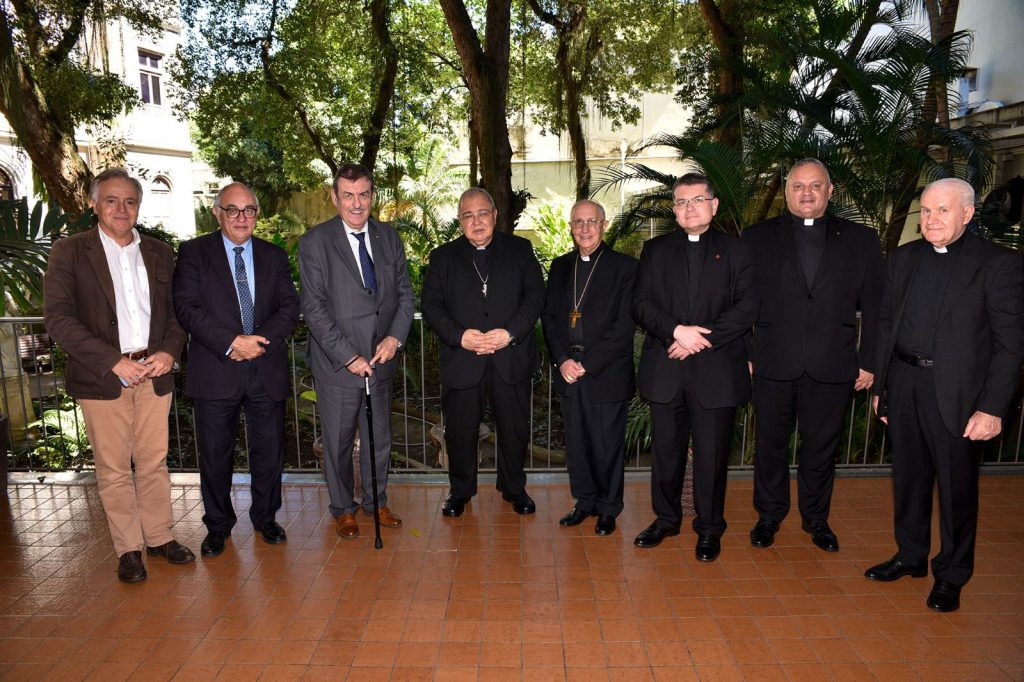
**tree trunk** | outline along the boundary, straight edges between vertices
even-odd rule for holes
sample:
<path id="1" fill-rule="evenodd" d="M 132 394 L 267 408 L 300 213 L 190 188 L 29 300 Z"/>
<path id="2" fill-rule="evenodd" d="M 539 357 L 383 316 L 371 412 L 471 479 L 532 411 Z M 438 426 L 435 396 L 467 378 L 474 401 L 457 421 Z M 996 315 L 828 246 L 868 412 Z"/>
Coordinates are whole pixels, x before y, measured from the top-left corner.
<path id="1" fill-rule="evenodd" d="M 45 95 L 35 82 L 30 68 L 18 55 L 12 39 L 12 28 L 6 11 L 0 11 L 0 108 L 32 162 L 35 172 L 39 174 L 50 196 L 72 220 L 86 211 L 89 205 L 88 188 L 92 175 L 79 154 L 72 124 L 63 120 L 51 107 Z"/>
<path id="2" fill-rule="evenodd" d="M 742 153 L 742 128 L 743 112 L 740 103 L 745 87 L 743 72 L 745 37 L 740 5 L 736 0 L 723 0 L 717 6 L 714 0 L 699 0 L 699 4 L 714 43 L 719 52 L 721 61 L 718 71 L 718 82 L 715 109 L 719 124 L 715 132 L 716 139 Z"/>
<path id="3" fill-rule="evenodd" d="M 372 24 L 375 37 L 380 45 L 384 58 L 384 66 L 378 86 L 374 106 L 363 134 L 363 152 L 360 164 L 373 171 L 381 144 L 382 136 L 394 94 L 398 65 L 397 51 L 392 40 L 389 28 L 390 18 L 390 8 L 388 0 L 373 0 L 370 7 Z"/>
<path id="4" fill-rule="evenodd" d="M 509 72 L 510 26 L 511 0 L 487 0 L 485 42 L 483 47 L 462 0 L 439 0 L 461 61 L 471 97 L 472 119 L 476 125 L 481 185 L 491 193 L 498 211 L 497 228 L 505 232 L 512 232 L 525 203 L 514 196 L 511 183 L 512 148 L 510 143 L 506 115 L 507 92 Z"/>

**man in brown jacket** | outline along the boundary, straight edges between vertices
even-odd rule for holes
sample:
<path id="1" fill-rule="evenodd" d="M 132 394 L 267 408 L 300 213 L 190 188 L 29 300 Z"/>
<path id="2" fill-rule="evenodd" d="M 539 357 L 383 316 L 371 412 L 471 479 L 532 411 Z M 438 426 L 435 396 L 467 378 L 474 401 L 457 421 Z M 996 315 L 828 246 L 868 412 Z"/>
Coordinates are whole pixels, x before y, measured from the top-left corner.
<path id="1" fill-rule="evenodd" d="M 166 462 L 168 446 L 168 414 L 174 386 L 172 372 L 186 337 L 176 320 L 171 303 L 172 251 L 167 244 L 142 235 L 135 229 L 142 195 L 141 184 L 123 169 L 111 168 L 96 176 L 91 187 L 92 206 L 98 218 L 98 228 L 54 242 L 44 280 L 44 313 L 47 332 L 69 355 L 65 389 L 79 401 L 93 448 L 98 488 L 119 562 L 118 579 L 128 583 L 140 582 L 148 577 L 140 553 L 145 545 L 150 556 L 162 556 L 174 565 L 195 561 L 194 553 L 173 539 L 170 480 Z"/>

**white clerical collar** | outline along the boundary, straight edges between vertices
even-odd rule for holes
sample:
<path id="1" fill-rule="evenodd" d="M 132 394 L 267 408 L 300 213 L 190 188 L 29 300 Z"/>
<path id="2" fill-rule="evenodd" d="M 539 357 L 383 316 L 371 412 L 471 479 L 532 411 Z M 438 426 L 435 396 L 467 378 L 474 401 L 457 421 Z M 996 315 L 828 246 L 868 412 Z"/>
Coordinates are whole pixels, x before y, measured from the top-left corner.
<path id="1" fill-rule="evenodd" d="M 701 234 L 687 234 L 688 241 L 693 242 L 695 243 L 700 241 Z"/>
<path id="2" fill-rule="evenodd" d="M 948 253 L 948 249 L 946 246 L 940 247 L 934 247 L 933 245 L 933 248 L 936 253 L 943 254 Z"/>
<path id="3" fill-rule="evenodd" d="M 815 219 L 811 218 L 804 218 L 803 223 L 804 226 L 808 227 L 812 227 L 815 223 Z"/>

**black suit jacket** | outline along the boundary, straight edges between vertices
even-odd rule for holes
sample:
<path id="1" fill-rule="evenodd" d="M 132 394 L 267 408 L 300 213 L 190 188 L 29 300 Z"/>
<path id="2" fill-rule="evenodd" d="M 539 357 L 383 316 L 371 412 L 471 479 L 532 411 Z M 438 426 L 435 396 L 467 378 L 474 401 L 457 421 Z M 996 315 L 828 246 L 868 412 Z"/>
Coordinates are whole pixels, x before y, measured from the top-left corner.
<path id="1" fill-rule="evenodd" d="M 755 374 L 770 380 L 794 380 L 805 372 L 814 380 L 826 383 L 839 383 L 856 380 L 860 368 L 873 373 L 876 369 L 874 344 L 877 336 L 877 319 L 882 287 L 883 259 L 877 234 L 866 226 L 829 215 L 824 249 L 813 285 L 808 289 L 797 254 L 790 214 L 748 227 L 740 235 L 753 248 L 758 287 L 761 294 L 760 311 L 754 329 L 752 357 Z M 858 309 L 862 314 L 859 352 L 856 319 Z"/>
<path id="2" fill-rule="evenodd" d="M 461 389 L 477 385 L 483 376 L 488 356 L 480 356 L 461 347 L 462 336 L 467 329 L 477 329 L 483 332 L 503 328 L 512 334 L 516 342 L 498 351 L 492 356 L 495 368 L 506 383 L 515 384 L 522 382 L 538 367 L 539 359 L 534 334 L 536 322 L 544 305 L 545 291 L 541 269 L 529 240 L 496 231 L 493 236 L 489 266 L 488 295 L 484 298 L 472 258 L 472 246 L 464 235 L 432 251 L 421 297 L 422 317 L 441 339 L 441 380 L 451 388 Z"/>
<path id="3" fill-rule="evenodd" d="M 603 245 L 591 257 L 592 261 L 600 255 L 580 307 L 584 350 L 583 356 L 577 358 L 587 371 L 582 380 L 588 382 L 594 389 L 591 394 L 595 402 L 614 402 L 630 399 L 635 389 L 633 358 L 633 343 L 635 324 L 631 316 L 632 294 L 637 268 L 637 260 Z M 549 273 L 546 304 L 541 320 L 554 369 L 552 374 L 555 391 L 562 396 L 578 393 L 578 384 L 567 384 L 557 368 L 570 357 L 569 316 L 573 309 L 574 271 L 579 251 L 574 250 L 553 260 Z"/>
<path id="4" fill-rule="evenodd" d="M 736 406 L 749 400 L 751 393 L 745 338 L 757 314 L 758 302 L 751 248 L 736 238 L 710 229 L 701 237 L 709 240 L 695 298 L 695 308 L 690 310 L 686 263 L 686 234 L 682 229 L 647 241 L 641 255 L 634 295 L 633 316 L 646 333 L 639 368 L 639 385 L 641 396 L 652 402 L 666 403 L 674 398 L 683 379 L 684 365 L 688 363 L 699 386 L 698 399 L 703 408 L 711 409 Z M 673 330 L 678 324 L 703 326 L 713 331 L 707 337 L 713 346 L 680 361 L 668 358 L 668 348 L 673 342 Z"/>
<path id="5" fill-rule="evenodd" d="M 239 302 L 221 231 L 181 243 L 174 273 L 174 306 L 179 322 L 189 334 L 186 393 L 191 397 L 201 399 L 223 399 L 239 394 L 245 384 L 245 363 L 233 360 L 225 354 L 235 338 L 243 333 Z M 259 238 L 252 237 L 255 296 L 254 305 L 254 333 L 270 340 L 265 353 L 254 361 L 265 390 L 275 400 L 284 400 L 290 392 L 290 375 L 288 363 L 288 339 L 299 319 L 299 298 L 292 281 L 287 256 L 282 249 Z"/>
<path id="6" fill-rule="evenodd" d="M 957 255 L 952 276 L 940 306 L 934 346 L 934 375 L 939 411 L 948 430 L 955 435 L 962 434 L 971 415 L 977 410 L 1001 418 L 1007 413 L 1017 385 L 1024 348 L 1024 275 L 1021 255 L 970 234 L 965 234 L 961 252 Z M 932 247 L 926 240 L 918 240 L 898 248 L 889 258 L 879 324 L 876 365 L 880 373 L 874 384 L 874 394 L 884 394 L 888 366 L 891 362 L 912 279 L 922 256 Z M 886 414 L 884 402 L 879 413 Z"/>

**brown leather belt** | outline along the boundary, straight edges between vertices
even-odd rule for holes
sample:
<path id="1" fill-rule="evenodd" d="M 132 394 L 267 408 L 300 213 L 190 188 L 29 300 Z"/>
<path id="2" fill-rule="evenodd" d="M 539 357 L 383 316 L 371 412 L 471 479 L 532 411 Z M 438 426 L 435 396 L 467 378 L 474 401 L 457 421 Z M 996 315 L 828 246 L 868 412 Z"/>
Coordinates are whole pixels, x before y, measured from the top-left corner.
<path id="1" fill-rule="evenodd" d="M 131 360 L 135 361 L 140 360 L 146 358 L 149 354 L 149 350 L 140 350 L 135 352 L 127 353 L 122 353 L 122 356 Z"/>
<path id="2" fill-rule="evenodd" d="M 902 361 L 908 364 L 921 368 L 931 369 L 934 365 L 933 359 L 927 357 L 914 354 L 906 353 L 897 348 L 895 351 L 895 356 Z"/>

